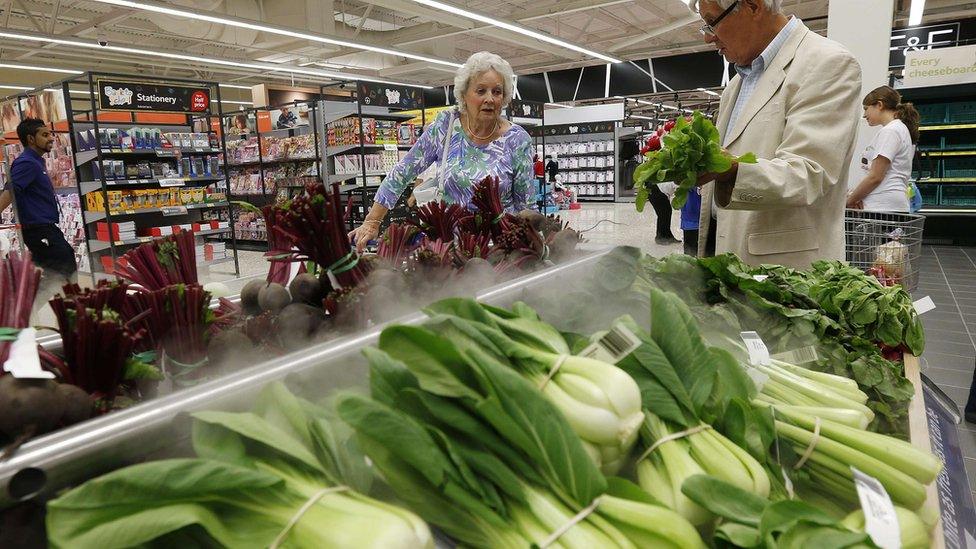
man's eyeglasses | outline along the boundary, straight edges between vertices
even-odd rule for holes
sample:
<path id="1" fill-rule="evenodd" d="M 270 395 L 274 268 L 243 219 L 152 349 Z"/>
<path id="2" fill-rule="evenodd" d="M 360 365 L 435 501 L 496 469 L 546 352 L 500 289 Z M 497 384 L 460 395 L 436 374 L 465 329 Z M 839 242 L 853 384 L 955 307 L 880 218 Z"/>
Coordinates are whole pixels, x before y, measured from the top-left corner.
<path id="1" fill-rule="evenodd" d="M 721 14 L 710 24 L 707 23 L 700 28 L 699 31 L 703 36 L 708 37 L 715 36 L 715 31 L 718 26 L 737 6 L 740 1 L 736 0 Z"/>

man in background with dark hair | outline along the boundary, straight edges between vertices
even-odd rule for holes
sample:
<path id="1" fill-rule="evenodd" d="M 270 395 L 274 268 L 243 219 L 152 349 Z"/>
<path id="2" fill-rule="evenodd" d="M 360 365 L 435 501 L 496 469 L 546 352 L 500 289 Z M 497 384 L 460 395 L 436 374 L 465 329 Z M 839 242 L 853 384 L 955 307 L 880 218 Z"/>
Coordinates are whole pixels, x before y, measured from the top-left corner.
<path id="1" fill-rule="evenodd" d="M 43 155 L 51 151 L 54 139 L 52 132 L 42 120 L 27 118 L 18 125 L 17 134 L 25 150 L 13 161 L 10 171 L 10 181 L 0 196 L 0 211 L 6 210 L 13 198 L 16 202 L 17 214 L 24 242 L 30 251 L 35 264 L 44 269 L 44 278 L 59 288 L 65 282 L 70 281 L 77 269 L 73 250 L 59 227 L 59 208 L 52 183 L 48 175 Z M 39 296 L 38 301 L 44 298 Z"/>

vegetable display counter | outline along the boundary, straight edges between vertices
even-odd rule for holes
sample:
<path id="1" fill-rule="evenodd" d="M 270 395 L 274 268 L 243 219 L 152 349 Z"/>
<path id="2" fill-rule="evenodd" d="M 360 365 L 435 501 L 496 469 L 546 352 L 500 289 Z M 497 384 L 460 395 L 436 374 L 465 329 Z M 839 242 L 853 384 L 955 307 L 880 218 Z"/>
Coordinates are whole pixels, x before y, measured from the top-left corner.
<path id="1" fill-rule="evenodd" d="M 273 382 L 280 381 L 299 393 L 298 397 L 318 402 L 339 393 L 339 413 L 364 437 L 361 427 L 368 430 L 370 421 L 355 422 L 354 410 L 376 405 L 360 395 L 369 385 L 370 367 L 376 373 L 378 351 L 373 349 L 365 359 L 362 352 L 366 347 L 378 348 L 399 360 L 410 361 L 411 337 L 413 327 L 430 326 L 441 316 L 431 319 L 428 315 L 459 315 L 458 318 L 473 319 L 484 314 L 464 304 L 463 300 L 446 300 L 428 308 L 425 314 L 417 312 L 353 336 L 317 345 L 246 369 L 233 372 L 207 382 L 31 440 L 6 459 L 0 461 L 0 481 L 3 487 L 0 509 L 24 501 L 44 502 L 65 488 L 74 486 L 111 471 L 146 461 L 193 455 L 195 449 L 200 454 L 199 440 L 191 441 L 191 423 L 200 421 L 202 411 L 208 411 L 212 417 L 220 412 L 243 412 L 260 402 Z M 527 305 L 539 311 L 543 321 L 554 322 L 550 328 L 561 330 L 574 355 L 587 356 L 592 342 L 603 345 L 602 352 L 619 353 L 615 359 L 620 369 L 631 374 L 640 386 L 642 399 L 648 399 L 648 379 L 641 380 L 625 360 L 640 362 L 634 347 L 630 347 L 617 328 L 620 322 L 611 320 L 628 314 L 637 319 L 651 319 L 651 323 L 672 331 L 680 341 L 682 332 L 697 332 L 690 313 L 681 313 L 679 299 L 675 294 L 667 294 L 655 286 L 644 287 L 640 276 L 621 276 L 622 272 L 642 261 L 642 268 L 649 264 L 663 272 L 674 267 L 665 260 L 638 258 L 641 254 L 619 248 L 603 251 L 528 275 L 481 292 L 477 296 L 478 301 L 491 306 L 508 308 L 525 315 Z M 963 527 L 971 523 L 971 506 L 962 505 L 961 495 L 968 495 L 968 491 L 958 492 L 958 471 L 953 464 L 962 462 L 957 445 L 953 443 L 955 433 L 936 421 L 937 411 L 923 389 L 917 360 L 907 353 L 904 358 L 904 376 L 910 381 L 913 392 L 908 409 L 907 431 L 914 446 L 926 453 L 932 452 L 945 464 L 936 483 L 925 483 L 924 504 L 917 511 L 922 518 L 942 516 L 932 531 L 931 547 L 965 547 L 966 534 Z M 589 453 L 599 468 L 592 471 L 597 478 L 615 473 L 621 455 L 626 456 L 637 435 L 624 442 L 615 439 L 613 444 L 601 446 L 601 432 L 584 433 L 586 426 L 571 417 L 567 422 L 579 436 L 586 448 L 594 448 L 597 454 Z M 603 328 L 573 330 L 568 327 L 572 318 L 567 309 L 575 304 L 576 297 L 565 289 L 580 285 L 583 279 L 598 281 L 605 307 L 600 310 L 583 305 L 586 322 Z M 478 337 L 458 328 L 466 324 L 442 320 L 445 331 L 441 336 L 460 346 L 467 336 L 478 342 Z M 579 383 L 572 373 L 560 382 L 556 366 L 540 381 L 526 374 L 536 387 L 557 386 L 571 388 L 570 378 Z M 636 289 L 639 294 L 652 296 L 650 301 L 620 306 L 619 297 L 626 289 Z M 422 510 L 407 502 L 407 506 L 444 531 L 450 532 L 450 528 L 424 515 Z M 529 316 L 515 317 L 510 328 L 517 332 L 526 328 L 518 324 Z M 571 410 L 566 403 L 553 401 L 554 406 L 569 417 Z M 646 321 L 635 324 L 631 336 L 644 333 Z M 58 499 L 69 512 L 73 512 L 66 499 L 75 491 Z M 567 333 L 594 334 L 574 341 Z M 626 415 L 621 411 L 619 429 L 626 430 Z M 549 482 L 556 486 L 563 474 L 558 471 Z M 634 451 L 647 445 L 644 432 Z M 491 315 L 507 314 L 501 309 L 486 308 Z M 694 285 L 688 277 L 678 276 L 681 282 Z M 434 375 L 432 369 L 427 375 L 410 368 L 416 376 Z M 663 409 L 654 409 L 656 414 L 669 418 Z M 674 544 L 683 547 L 697 546 L 690 542 Z M 824 379 L 838 377 L 826 374 L 818 374 Z M 402 496 L 394 480 L 392 489 Z M 575 498 L 581 501 L 590 501 L 590 496 Z M 661 321 L 673 316 L 674 324 Z M 561 358 L 557 363 L 562 366 L 569 358 Z M 807 453 L 813 454 L 815 444 L 811 444 Z M 700 525 L 681 512 L 691 524 Z M 392 323 L 402 327 L 391 332 Z M 645 451 L 649 454 L 656 448 L 656 444 Z M 692 396 L 696 402 L 703 400 L 698 396 Z M 751 328 L 742 321 L 742 329 Z M 759 316 L 754 320 L 759 330 Z M 784 405 L 784 410 L 798 408 Z M 964 470 L 962 488 L 966 487 Z M 572 396 L 578 400 L 582 392 Z M 653 308 L 648 315 L 648 303 Z M 373 462 L 378 462 L 370 451 Z M 635 542 L 638 547 L 648 546 Z M 376 451 L 375 443 L 370 450 Z M 568 369 L 578 365 L 564 366 Z M 608 392 L 605 397 L 613 399 Z"/>
<path id="2" fill-rule="evenodd" d="M 204 410 L 245 408 L 253 397 L 269 382 L 300 377 L 303 383 L 320 383 L 325 396 L 334 389 L 366 386 L 367 369 L 360 355 L 362 348 L 375 343 L 383 325 L 362 334 L 328 342 L 261 364 L 223 376 L 203 384 L 133 406 L 29 441 L 8 458 L 0 461 L 0 508 L 22 500 L 49 496 L 61 489 L 122 466 L 152 457 L 185 450 L 189 435 L 187 425 L 189 413 Z M 570 281 L 579 272 L 591 268 L 605 252 L 601 252 L 485 290 L 477 295 L 478 299 L 492 304 L 507 305 L 524 297 L 525 292 L 540 290 L 556 280 Z M 419 312 L 397 320 L 400 324 L 420 322 L 425 316 Z M 44 341 L 45 346 L 58 346 L 57 337 Z"/>

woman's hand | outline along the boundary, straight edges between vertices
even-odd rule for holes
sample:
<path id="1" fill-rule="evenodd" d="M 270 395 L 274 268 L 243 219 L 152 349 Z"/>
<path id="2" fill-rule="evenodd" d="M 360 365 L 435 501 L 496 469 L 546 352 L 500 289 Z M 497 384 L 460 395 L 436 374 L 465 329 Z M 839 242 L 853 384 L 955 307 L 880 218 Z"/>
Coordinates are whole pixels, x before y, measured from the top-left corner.
<path id="1" fill-rule="evenodd" d="M 846 203 L 846 209 L 853 209 L 860 210 L 864 208 L 863 199 L 856 199 L 853 194 L 848 196 Z"/>
<path id="2" fill-rule="evenodd" d="M 380 221 L 376 220 L 366 220 L 356 229 L 350 232 L 348 236 L 355 246 L 358 253 L 362 253 L 368 242 L 377 238 L 379 231 Z"/>

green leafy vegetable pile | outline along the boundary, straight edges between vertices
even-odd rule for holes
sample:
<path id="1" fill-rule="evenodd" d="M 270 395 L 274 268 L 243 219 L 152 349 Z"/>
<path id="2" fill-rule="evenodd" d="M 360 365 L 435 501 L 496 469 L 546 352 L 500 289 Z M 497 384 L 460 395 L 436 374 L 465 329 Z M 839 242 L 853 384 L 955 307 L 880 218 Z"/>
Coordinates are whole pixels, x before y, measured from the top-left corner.
<path id="1" fill-rule="evenodd" d="M 698 111 L 694 111 L 690 122 L 683 117 L 678 118 L 674 127 L 663 137 L 663 146 L 660 150 L 648 152 L 645 156 L 645 161 L 636 169 L 633 177 L 637 194 L 636 203 L 638 211 L 642 212 L 649 196 L 646 183 L 657 184 L 672 180 L 679 184 L 672 203 L 673 208 L 679 209 L 685 204 L 688 192 L 695 186 L 699 175 L 707 173 L 721 174 L 731 170 L 733 162 L 746 163 L 757 163 L 757 157 L 751 153 L 738 157 L 731 155 L 723 150 L 720 143 L 720 134 L 714 125 Z"/>
<path id="2" fill-rule="evenodd" d="M 433 548 L 433 538 L 426 524 L 413 513 L 366 496 L 373 476 L 348 429 L 331 419 L 326 411 L 293 395 L 278 383 L 267 386 L 252 412 L 238 413 L 211 411 L 194 414 L 193 443 L 198 458 L 161 460 L 132 466 L 104 475 L 64 494 L 48 504 L 47 529 L 50 546 L 101 549 L 128 547 L 226 547 L 264 549 L 270 546 L 319 548 L 324 547 Z"/>

